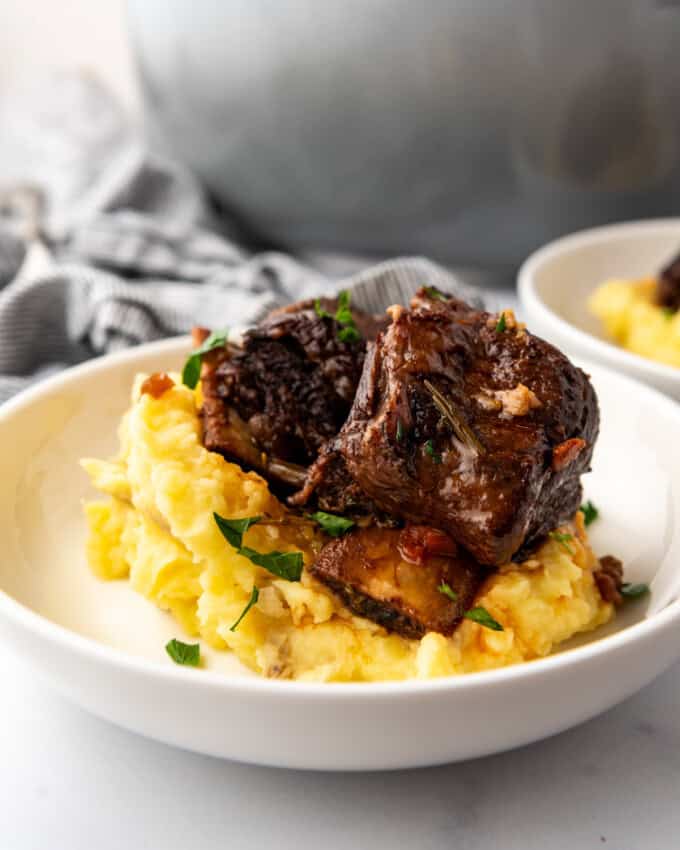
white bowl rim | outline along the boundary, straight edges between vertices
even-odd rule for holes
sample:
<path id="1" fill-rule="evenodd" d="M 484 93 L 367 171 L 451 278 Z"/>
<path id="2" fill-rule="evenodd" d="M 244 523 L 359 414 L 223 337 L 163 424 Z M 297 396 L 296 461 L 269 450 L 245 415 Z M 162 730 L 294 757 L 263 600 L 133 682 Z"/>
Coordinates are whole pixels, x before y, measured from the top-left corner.
<path id="1" fill-rule="evenodd" d="M 585 351 L 614 365 L 618 362 L 661 379 L 680 383 L 680 368 L 655 361 L 629 351 L 608 341 L 600 339 L 572 324 L 546 305 L 536 292 L 535 279 L 538 269 L 548 261 L 589 244 L 607 241 L 623 241 L 630 237 L 631 231 L 671 230 L 680 234 L 680 217 L 636 220 L 581 230 L 552 241 L 533 252 L 522 264 L 518 273 L 518 292 L 520 301 L 525 308 L 544 322 L 569 333 Z"/>
<path id="2" fill-rule="evenodd" d="M 675 620 L 680 627 L 680 597 L 650 617 L 605 637 L 597 638 L 581 646 L 538 659 L 501 668 L 433 679 L 372 682 L 300 682 L 217 672 L 204 669 L 195 670 L 138 657 L 75 632 L 52 621 L 16 600 L 0 588 L 0 614 L 21 628 L 31 631 L 88 660 L 136 674 L 167 681 L 185 681 L 195 687 L 220 691 L 240 690 L 249 696 L 270 693 L 280 699 L 293 699 L 302 696 L 323 700 L 329 697 L 371 700 L 393 694 L 406 697 L 445 691 L 482 688 L 511 681 L 526 680 L 561 669 L 565 670 L 596 656 L 600 656 L 661 631 Z M 15 413 L 81 376 L 108 370 L 111 366 L 132 362 L 142 353 L 152 355 L 177 352 L 188 345 L 188 337 L 183 336 L 146 344 L 97 358 L 66 370 L 23 391 L 0 406 L 0 425 Z M 680 422 L 680 406 L 662 393 L 635 380 L 594 363 L 597 370 L 617 381 L 621 381 L 652 398 Z"/>

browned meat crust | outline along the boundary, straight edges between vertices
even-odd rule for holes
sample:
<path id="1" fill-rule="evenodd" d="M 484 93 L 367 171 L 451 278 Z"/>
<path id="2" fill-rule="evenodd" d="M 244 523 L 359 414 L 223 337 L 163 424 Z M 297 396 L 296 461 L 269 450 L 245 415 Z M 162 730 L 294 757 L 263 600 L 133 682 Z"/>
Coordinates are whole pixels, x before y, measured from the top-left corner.
<path id="1" fill-rule="evenodd" d="M 327 315 L 318 315 L 312 300 L 275 310 L 245 336 L 242 349 L 229 348 L 219 349 L 205 356 L 202 370 L 204 441 L 207 448 L 235 459 L 280 483 L 300 488 L 304 477 L 304 467 L 314 460 L 327 440 L 336 434 L 345 420 L 354 397 L 364 359 L 365 339 L 342 341 L 339 322 Z M 373 335 L 387 323 L 354 311 L 356 325 L 368 336 Z M 322 298 L 320 305 L 328 314 L 336 311 L 337 301 Z M 198 329 L 194 339 L 199 344 L 204 334 Z"/>
<path id="2" fill-rule="evenodd" d="M 551 345 L 529 334 L 512 320 L 473 310 L 462 302 L 433 300 L 422 290 L 414 301 L 414 309 L 392 308 L 392 323 L 368 349 L 359 388 L 347 422 L 332 445 L 343 458 L 350 478 L 381 511 L 406 521 L 429 524 L 446 530 L 482 564 L 499 565 L 509 560 L 523 544 L 529 544 L 574 515 L 581 498 L 580 475 L 588 469 L 599 424 L 598 402 L 587 376 Z M 335 506 L 324 487 L 327 467 L 311 469 L 301 502 L 315 494 L 332 511 L 342 512 L 346 506 L 341 498 Z M 519 388 L 523 389 L 499 409 L 497 395 Z M 517 406 L 519 395 L 528 403 Z"/>
<path id="3" fill-rule="evenodd" d="M 292 507 L 312 506 L 322 510 L 342 515 L 362 516 L 371 515 L 379 519 L 382 524 L 390 524 L 388 520 L 356 482 L 350 477 L 343 454 L 337 449 L 335 440 L 329 440 L 322 449 L 316 462 L 308 469 L 301 489 L 288 498 L 288 504 Z"/>
<path id="4" fill-rule="evenodd" d="M 465 611 L 472 607 L 475 596 L 486 574 L 467 554 L 457 548 L 451 539 L 437 530 L 425 528 L 400 530 L 373 527 L 354 531 L 326 545 L 310 569 L 312 574 L 336 593 L 351 611 L 407 638 L 420 638 L 429 630 L 451 635 Z M 430 544 L 448 551 L 441 555 L 427 549 L 428 535 L 439 542 Z M 442 584 L 451 589 L 454 600 L 440 591 Z M 420 551 L 419 563 L 412 562 L 414 552 Z M 448 545 L 441 548 L 442 537 Z"/>
<path id="5" fill-rule="evenodd" d="M 229 360 L 233 352 L 229 348 L 225 347 L 210 352 L 203 357 L 201 372 L 201 385 L 203 400 L 200 414 L 203 426 L 203 443 L 207 449 L 218 452 L 231 459 L 235 459 L 246 467 L 257 471 L 275 484 L 293 488 L 302 486 L 305 480 L 306 472 L 305 468 L 270 457 L 259 448 L 248 424 L 242 420 L 234 408 L 225 403 L 220 393 L 221 383 L 218 371 L 220 365 Z M 198 345 L 202 341 L 199 334 L 193 334 Z"/>

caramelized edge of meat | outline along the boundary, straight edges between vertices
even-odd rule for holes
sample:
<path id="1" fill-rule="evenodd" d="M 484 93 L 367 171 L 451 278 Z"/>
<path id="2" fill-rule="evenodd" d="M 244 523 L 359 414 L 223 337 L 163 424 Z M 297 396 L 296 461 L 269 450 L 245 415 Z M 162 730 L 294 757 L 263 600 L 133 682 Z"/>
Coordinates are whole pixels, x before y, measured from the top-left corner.
<path id="1" fill-rule="evenodd" d="M 329 588 L 353 614 L 370 620 L 389 631 L 410 639 L 420 639 L 429 631 L 449 636 L 453 633 L 467 610 L 472 607 L 480 587 L 489 574 L 489 570 L 475 563 L 466 553 L 452 554 L 457 545 L 443 532 L 424 526 L 408 526 L 398 531 L 394 529 L 359 528 L 326 544 L 308 570 L 315 579 Z M 412 578 L 420 569 L 428 580 L 419 598 L 412 597 L 413 585 L 400 586 L 398 566 L 407 567 Z M 376 558 L 366 553 L 365 536 L 378 535 L 378 545 L 381 533 L 388 537 L 388 556 L 382 553 Z M 384 595 L 371 595 L 369 591 L 371 580 L 385 581 L 384 570 L 389 574 L 392 569 L 394 574 Z M 424 550 L 412 558 L 413 541 L 407 539 L 409 534 L 422 537 Z M 441 589 L 442 583 L 455 592 L 455 598 Z M 426 549 L 429 533 L 431 540 L 432 549 Z M 442 553 L 442 547 L 449 551 Z"/>
<path id="2" fill-rule="evenodd" d="M 202 441 L 206 449 L 220 454 L 232 461 L 255 471 L 272 480 L 274 487 L 278 484 L 291 488 L 300 488 L 305 481 L 307 470 L 303 467 L 268 456 L 259 449 L 246 422 L 240 417 L 235 409 L 223 402 L 213 385 L 216 368 L 228 354 L 228 348 L 212 350 L 203 356 L 201 366 L 202 395 L 203 399 L 200 415 L 202 422 Z M 195 346 L 200 345 L 210 332 L 203 328 L 193 328 L 192 337 Z"/>

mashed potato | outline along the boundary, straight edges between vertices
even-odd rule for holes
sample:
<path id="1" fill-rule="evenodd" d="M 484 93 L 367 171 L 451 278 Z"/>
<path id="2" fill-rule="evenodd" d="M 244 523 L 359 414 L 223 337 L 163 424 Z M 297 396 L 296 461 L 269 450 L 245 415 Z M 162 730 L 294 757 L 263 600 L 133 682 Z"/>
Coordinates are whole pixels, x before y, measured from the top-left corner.
<path id="1" fill-rule="evenodd" d="M 654 278 L 637 280 L 611 280 L 604 283 L 590 297 L 588 304 L 590 311 L 601 320 L 607 332 L 617 344 L 630 351 L 653 360 L 680 367 L 680 311 L 673 314 L 654 303 L 653 296 L 657 284 Z"/>
<path id="2" fill-rule="evenodd" d="M 213 511 L 231 519 L 263 514 L 267 519 L 246 531 L 244 545 L 260 551 L 302 551 L 305 566 L 311 563 L 325 540 L 313 524 L 296 524 L 259 475 L 247 472 L 202 447 L 197 394 L 178 383 L 158 399 L 140 393 L 137 379 L 131 408 L 120 423 L 120 455 L 111 461 L 88 459 L 81 461 L 95 486 L 108 497 L 84 505 L 89 525 L 88 556 L 93 572 L 102 579 L 129 579 L 134 588 L 177 619 L 186 635 L 199 637 L 215 648 L 232 650 L 243 663 L 264 676 L 319 681 L 367 681 L 444 676 L 499 667 L 547 655 L 558 643 L 610 620 L 614 608 L 602 600 L 592 577 L 596 561 L 587 542 L 581 515 L 560 531 L 573 535 L 567 546 L 551 538 L 524 564 L 506 564 L 483 585 L 476 599 L 505 629 L 495 632 L 465 619 L 450 638 L 431 632 L 418 641 L 402 638 L 348 612 L 332 594 L 304 571 L 300 583 L 279 579 L 237 553 L 223 538 L 213 519 Z M 248 602 L 255 584 L 260 597 L 234 632 L 230 630 Z"/>

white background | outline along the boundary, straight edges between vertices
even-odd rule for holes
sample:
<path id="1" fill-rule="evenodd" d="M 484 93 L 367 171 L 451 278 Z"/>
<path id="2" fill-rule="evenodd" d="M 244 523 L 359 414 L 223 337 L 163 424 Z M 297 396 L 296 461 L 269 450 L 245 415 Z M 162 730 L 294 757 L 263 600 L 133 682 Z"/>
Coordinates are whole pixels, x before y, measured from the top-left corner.
<path id="1" fill-rule="evenodd" d="M 619 708 L 559 737 L 512 753 L 461 765 L 391 774 L 353 775 L 309 774 L 236 765 L 179 751 L 137 737 L 89 716 L 52 693 L 0 648 L 0 850 L 103 850 L 160 848 L 164 850 L 266 848 L 368 848 L 516 850 L 669 850 L 679 846 L 680 710 L 680 666 Z M 122 3 L 115 0 L 0 0 L 0 97 L 15 81 L 51 68 L 85 67 L 96 71 L 132 110 L 140 104 L 125 36 Z M 465 729 L 451 729 L 451 735 L 465 735 Z"/>
<path id="2" fill-rule="evenodd" d="M 11 86 L 52 69 L 79 68 L 92 70 L 109 85 L 124 103 L 132 109 L 136 109 L 139 102 L 131 57 L 126 38 L 124 4 L 123 0 L 0 0 L 0 98 Z"/>

